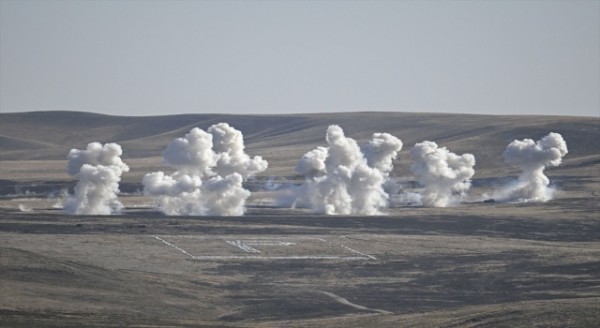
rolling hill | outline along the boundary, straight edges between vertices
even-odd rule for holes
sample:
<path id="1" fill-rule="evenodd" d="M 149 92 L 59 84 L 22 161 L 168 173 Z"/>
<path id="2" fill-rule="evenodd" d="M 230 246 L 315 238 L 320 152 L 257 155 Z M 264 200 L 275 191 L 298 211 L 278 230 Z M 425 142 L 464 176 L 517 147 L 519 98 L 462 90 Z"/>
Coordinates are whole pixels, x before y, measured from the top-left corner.
<path id="1" fill-rule="evenodd" d="M 325 130 L 329 124 L 339 124 L 345 131 L 346 135 L 361 141 L 368 139 L 373 132 L 387 132 L 395 135 L 403 141 L 404 147 L 397 161 L 395 172 L 400 175 L 408 174 L 409 157 L 408 152 L 414 143 L 426 140 L 432 140 L 456 153 L 470 152 L 476 156 L 478 176 L 491 176 L 512 171 L 502 160 L 502 153 L 507 144 L 515 139 L 530 138 L 537 139 L 553 131 L 563 135 L 568 144 L 569 152 L 563 165 L 558 169 L 565 175 L 570 170 L 590 169 L 597 170 L 600 166 L 600 118 L 559 116 L 504 116 L 384 112 L 337 113 L 329 114 L 260 115 L 191 114 L 141 117 L 123 116 L 112 116 L 81 112 L 47 111 L 48 112 L 0 113 L 0 164 L 6 172 L 18 162 L 56 161 L 57 166 L 63 161 L 71 148 L 84 148 L 87 143 L 94 141 L 119 143 L 124 149 L 123 158 L 132 163 L 132 171 L 124 179 L 136 179 L 144 174 L 136 169 L 142 170 L 160 167 L 160 156 L 166 145 L 174 138 L 182 136 L 195 126 L 204 129 L 215 123 L 226 122 L 243 132 L 248 152 L 253 155 L 261 155 L 269 161 L 271 167 L 264 175 L 282 176 L 294 174 L 293 167 L 302 154 L 318 145 L 324 145 Z"/>

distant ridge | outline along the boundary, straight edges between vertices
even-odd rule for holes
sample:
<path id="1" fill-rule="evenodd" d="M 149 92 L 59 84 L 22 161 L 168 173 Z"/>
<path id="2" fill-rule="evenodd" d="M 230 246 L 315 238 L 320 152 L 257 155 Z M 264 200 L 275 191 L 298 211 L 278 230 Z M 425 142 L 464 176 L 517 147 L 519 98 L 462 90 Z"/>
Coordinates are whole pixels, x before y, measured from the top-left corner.
<path id="1" fill-rule="evenodd" d="M 463 114 L 380 112 L 365 112 L 310 114 L 264 115 L 187 114 L 156 116 L 115 116 L 83 112 L 59 111 L 43 111 L 22 113 L 0 113 L 0 160 L 63 160 L 71 148 L 81 148 L 91 141 L 116 142 L 123 146 L 125 158 L 158 157 L 172 139 L 183 135 L 196 126 L 205 129 L 215 123 L 226 122 L 243 132 L 249 152 L 256 155 L 262 155 L 270 161 L 271 165 L 291 167 L 303 153 L 315 146 L 325 144 L 325 130 L 329 124 L 339 124 L 347 135 L 358 140 L 365 140 L 374 132 L 386 132 L 396 135 L 405 143 L 399 161 L 407 161 L 406 153 L 416 142 L 431 140 L 458 153 L 470 152 L 476 156 L 478 169 L 483 168 L 505 167 L 501 155 L 506 145 L 515 139 L 530 138 L 537 139 L 552 131 L 562 134 L 568 144 L 569 150 L 566 160 L 574 165 L 579 162 L 596 163 L 600 157 L 600 119 L 591 117 L 549 116 L 498 116 Z"/>

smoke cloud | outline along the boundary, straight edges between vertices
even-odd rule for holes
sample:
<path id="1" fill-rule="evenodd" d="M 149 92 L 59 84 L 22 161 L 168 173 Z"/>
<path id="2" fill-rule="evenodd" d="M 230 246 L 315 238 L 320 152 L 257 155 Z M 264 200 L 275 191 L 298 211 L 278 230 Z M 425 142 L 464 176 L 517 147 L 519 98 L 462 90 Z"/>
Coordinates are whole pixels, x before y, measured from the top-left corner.
<path id="1" fill-rule="evenodd" d="M 412 148 L 410 153 L 413 161 L 411 168 L 412 173 L 416 176 L 418 182 L 425 187 L 422 193 L 421 201 L 424 206 L 435 207 L 444 207 L 458 203 L 468 190 L 471 184 L 471 178 L 474 174 L 475 157 L 471 154 L 466 153 L 460 156 L 451 152 L 444 147 L 438 148 L 436 142 L 426 141 L 417 144 Z"/>
<path id="2" fill-rule="evenodd" d="M 243 215 L 245 210 L 245 202 L 251 193 L 241 185 L 246 179 L 266 170 L 268 166 L 268 162 L 258 155 L 252 158 L 244 152 L 245 147 L 242 133 L 226 123 L 218 123 L 205 131 L 198 128 L 194 128 L 182 138 L 176 138 L 169 144 L 163 154 L 164 163 L 176 170 L 171 176 L 161 171 L 147 174 L 143 177 L 144 193 L 153 197 L 159 209 L 168 215 Z"/>
<path id="3" fill-rule="evenodd" d="M 505 162 L 522 170 L 517 181 L 495 192 L 494 199 L 502 201 L 533 202 L 545 202 L 553 198 L 555 189 L 548 186 L 550 182 L 544 171 L 547 166 L 556 166 L 560 165 L 564 156 L 568 153 L 567 144 L 561 135 L 557 133 L 550 133 L 536 142 L 531 139 L 515 140 L 509 144 L 503 154 Z"/>
<path id="4" fill-rule="evenodd" d="M 336 125 L 332 125 L 327 129 L 326 136 L 328 147 L 319 147 L 303 155 L 296 167 L 296 172 L 305 177 L 304 184 L 293 193 L 293 204 L 312 208 L 314 212 L 332 215 L 339 214 L 355 214 L 372 215 L 381 214 L 380 209 L 389 206 L 389 195 L 384 189 L 384 184 L 393 168 L 392 162 L 397 156 L 402 147 L 402 142 L 398 138 L 386 133 L 375 133 L 370 141 L 361 148 L 354 139 L 346 137 L 342 129 Z"/>
<path id="5" fill-rule="evenodd" d="M 104 145 L 97 142 L 93 142 L 88 144 L 85 150 L 72 149 L 67 156 L 68 162 L 67 170 L 70 175 L 75 177 L 79 180 L 75 188 L 73 196 L 69 196 L 65 204 L 64 209 L 68 214 L 85 215 L 107 215 L 119 212 L 124 207 L 117 198 L 119 191 L 119 182 L 123 172 L 128 172 L 129 168 L 121 159 L 122 151 L 121 146 L 115 143 L 108 143 Z"/>

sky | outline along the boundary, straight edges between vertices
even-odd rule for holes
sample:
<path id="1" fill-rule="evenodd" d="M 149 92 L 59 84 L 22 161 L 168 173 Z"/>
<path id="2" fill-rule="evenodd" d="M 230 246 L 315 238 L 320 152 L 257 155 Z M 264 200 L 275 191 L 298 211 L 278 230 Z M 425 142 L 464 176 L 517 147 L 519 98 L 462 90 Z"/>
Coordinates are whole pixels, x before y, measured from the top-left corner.
<path id="1" fill-rule="evenodd" d="M 438 112 L 503 115 L 513 114 L 600 116 L 600 1 L 183 1 L 27 1 L 0 0 L 0 113 L 45 110 L 71 110 L 123 115 L 159 115 L 179 113 L 269 114 L 362 111 Z"/>

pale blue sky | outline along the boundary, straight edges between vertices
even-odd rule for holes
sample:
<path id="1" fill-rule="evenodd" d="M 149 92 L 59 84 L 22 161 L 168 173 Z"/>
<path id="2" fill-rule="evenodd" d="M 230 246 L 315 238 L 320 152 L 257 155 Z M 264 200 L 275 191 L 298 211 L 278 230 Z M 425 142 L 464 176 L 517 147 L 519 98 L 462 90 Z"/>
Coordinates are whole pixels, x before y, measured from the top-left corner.
<path id="1" fill-rule="evenodd" d="M 43 110 L 77 110 L 111 114 L 144 115 L 179 113 L 299 113 L 303 112 L 380 111 L 447 112 L 491 114 L 600 115 L 600 1 L 153 1 L 0 1 L 0 112 Z"/>

